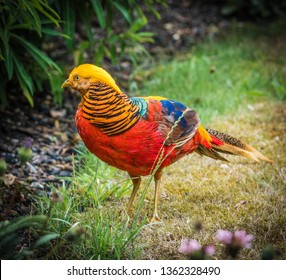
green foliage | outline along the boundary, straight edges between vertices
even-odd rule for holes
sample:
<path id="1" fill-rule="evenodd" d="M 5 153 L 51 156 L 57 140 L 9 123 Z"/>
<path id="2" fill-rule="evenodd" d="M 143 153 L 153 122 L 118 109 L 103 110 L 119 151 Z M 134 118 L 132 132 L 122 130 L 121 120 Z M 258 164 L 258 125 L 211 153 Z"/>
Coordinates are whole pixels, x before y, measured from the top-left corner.
<path id="1" fill-rule="evenodd" d="M 148 53 L 141 44 L 145 42 L 153 42 L 153 32 L 142 32 L 141 30 L 148 22 L 147 18 L 142 7 L 152 11 L 159 19 L 159 14 L 154 8 L 154 1 L 146 0 L 142 1 L 130 0 L 119 0 L 115 1 L 111 0 L 104 1 L 98 0 L 72 1 L 66 0 L 58 3 L 58 13 L 62 16 L 64 33 L 70 37 L 66 40 L 66 44 L 69 50 L 74 52 L 75 66 L 84 62 L 84 52 L 88 51 L 90 59 L 100 65 L 104 57 L 108 58 L 114 64 L 128 52 L 131 59 L 135 62 L 138 58 L 138 53 Z M 78 43 L 73 35 L 79 26 L 78 22 L 82 24 L 84 28 L 80 28 L 81 36 L 87 39 Z M 97 19 L 98 26 L 95 31 L 94 19 Z M 164 0 L 157 0 L 156 3 L 164 3 Z"/>
<path id="2" fill-rule="evenodd" d="M 29 148 L 24 147 L 20 147 L 18 150 L 18 157 L 21 163 L 22 164 L 26 163 L 28 161 L 32 158 L 33 154 L 31 149 Z"/>
<path id="3" fill-rule="evenodd" d="M 271 260 L 275 259 L 281 255 L 281 252 L 276 248 L 271 245 L 268 245 L 268 246 L 264 248 L 261 252 L 261 259 L 264 260 Z"/>
<path id="4" fill-rule="evenodd" d="M 46 0 L 37 0 L 33 1 L 25 0 L 16 1 L 9 0 L 0 2 L 0 12 L 1 16 L 0 25 L 0 71 L 1 75 L 0 88 L 0 97 L 2 105 L 7 103 L 6 94 L 9 94 L 8 83 L 12 84 L 16 82 L 19 84 L 24 95 L 33 107 L 33 95 L 35 90 L 40 90 L 43 80 L 52 79 L 51 73 L 55 71 L 54 75 L 59 75 L 61 71 L 57 64 L 44 53 L 41 49 L 42 39 L 44 34 L 52 34 L 53 30 L 49 26 L 59 26 L 60 16 L 48 4 Z M 55 35 L 59 35 L 59 32 L 54 32 Z M 42 75 L 36 75 L 39 71 Z"/>
<path id="5" fill-rule="evenodd" d="M 160 200 L 159 211 L 165 215 L 163 231 L 142 231 L 136 242 L 147 242 L 146 248 L 140 258 L 147 259 L 170 258 L 170 251 L 174 252 L 174 239 L 178 242 L 185 237 L 196 239 L 202 244 L 214 243 L 212 235 L 219 229 L 244 229 L 255 235 L 254 245 L 250 252 L 243 251 L 241 257 L 247 259 L 260 259 L 261 250 L 268 244 L 273 244 L 263 254 L 264 259 L 285 258 L 285 229 L 286 217 L 284 209 L 285 185 L 285 128 L 285 98 L 286 80 L 282 78 L 286 76 L 285 59 L 285 22 L 278 25 L 269 26 L 265 32 L 265 26 L 253 28 L 247 25 L 231 30 L 222 38 L 196 45 L 187 56 L 177 57 L 171 61 L 163 62 L 155 67 L 143 71 L 139 69 L 134 75 L 144 80 L 143 86 L 138 90 L 137 95 L 160 95 L 183 102 L 198 112 L 203 125 L 219 130 L 244 140 L 270 158 L 274 160 L 274 164 L 253 163 L 241 158 L 229 157 L 230 165 L 194 154 L 185 157 L 178 162 L 167 168 L 162 178 L 162 187 L 165 199 Z M 195 232 L 192 227 L 199 219 L 204 229 Z M 217 251 L 214 258 L 225 259 L 224 255 Z M 181 259 L 181 255 L 174 253 L 171 257 Z M 284 253 L 279 256 L 277 249 Z M 164 238 L 168 234 L 172 239 Z M 284 98 L 284 102 L 276 101 Z"/>
<path id="6" fill-rule="evenodd" d="M 92 154 L 88 152 L 83 144 L 77 148 L 78 155 L 77 159 L 83 163 L 77 168 L 77 172 L 72 181 L 72 182 L 76 189 L 80 192 L 82 197 L 81 200 L 83 205 L 85 204 L 84 197 L 92 196 L 92 198 L 97 206 L 100 207 L 102 203 L 114 196 L 115 199 L 119 199 L 124 196 L 129 189 L 130 183 L 127 179 L 121 175 L 115 168 L 108 168 L 107 164 L 102 162 Z M 118 180 L 108 180 L 108 178 L 115 178 Z"/>
<path id="7" fill-rule="evenodd" d="M 16 220 L 12 221 L 13 222 L 5 221 L 0 223 L 0 259 L 22 259 L 32 254 L 32 252 L 28 249 L 20 250 L 15 247 L 19 244 L 19 231 L 27 228 L 31 228 L 31 227 L 35 229 L 40 227 L 47 218 L 44 216 L 29 216 L 25 217 L 21 217 Z"/>
<path id="8" fill-rule="evenodd" d="M 143 80 L 146 81 L 142 90 L 138 90 L 137 95 L 159 95 L 184 102 L 187 105 L 195 109 L 199 114 L 203 123 L 209 122 L 215 116 L 229 113 L 250 101 L 258 98 L 269 97 L 274 97 L 282 100 L 286 98 L 286 83 L 284 78 L 286 74 L 284 64 L 284 58 L 286 54 L 284 47 L 280 52 L 272 53 L 274 39 L 276 35 L 268 34 L 269 38 L 266 41 L 264 33 L 257 30 L 253 30 L 249 25 L 244 28 L 235 28 L 228 34 L 226 38 L 222 38 L 219 42 L 215 41 L 205 42 L 195 47 L 189 56 L 159 65 L 150 70 L 144 72 L 140 72 L 140 68 L 134 75 L 143 75 Z M 136 88 L 133 81 L 132 87 Z M 281 46 L 283 46 L 283 42 L 280 42 Z"/>
<path id="9" fill-rule="evenodd" d="M 278 73 L 278 75 L 273 78 L 270 83 L 273 88 L 273 92 L 274 96 L 281 100 L 286 100 L 286 89 L 285 80 L 282 76 L 282 73 Z"/>
<path id="10" fill-rule="evenodd" d="M 139 58 L 138 54 L 142 53 L 149 54 L 142 45 L 143 42 L 152 42 L 153 33 L 140 31 L 148 22 L 142 7 L 152 11 L 158 17 L 160 16 L 153 7 L 154 1 L 146 0 L 140 2 L 133 0 L 102 1 L 98 0 L 73 1 L 69 0 L 58 1 L 38 0 L 21 0 L 17 1 L 7 0 L 0 2 L 0 72 L 2 78 L 0 82 L 0 100 L 2 104 L 6 104 L 10 86 L 17 83 L 28 101 L 33 106 L 33 95 L 36 90 L 42 91 L 44 82 L 48 82 L 56 102 L 61 103 L 61 93 L 60 85 L 63 80 L 62 71 L 55 61 L 42 51 L 43 44 L 54 38 L 63 37 L 69 52 L 73 55 L 75 65 L 83 63 L 87 53 L 90 61 L 100 65 L 104 57 L 108 58 L 114 64 L 128 52 L 130 57 L 134 62 Z M 78 42 L 74 33 L 79 32 L 82 38 Z M 157 3 L 163 3 L 165 0 L 156 0 Z M 100 28 L 95 29 L 97 22 Z"/>
<path id="11" fill-rule="evenodd" d="M 4 173 L 5 175 L 5 173 L 7 169 L 7 165 L 5 160 L 0 158 L 0 175 L 1 177 Z"/>
<path id="12" fill-rule="evenodd" d="M 50 198 L 43 198 L 38 208 L 38 212 L 48 216 L 49 220 L 46 225 L 45 230 L 45 236 L 56 234 L 57 238 L 50 242 L 46 243 L 44 258 L 61 259 L 116 259 L 133 258 L 136 251 L 134 248 L 130 249 L 134 240 L 140 231 L 146 219 L 139 220 L 138 216 L 135 216 L 132 221 L 124 212 L 125 204 L 120 203 L 123 197 L 130 188 L 130 180 L 125 179 L 122 173 L 106 164 L 101 162 L 93 155 L 87 151 L 85 147 L 79 145 L 76 161 L 81 163 L 79 168 L 76 169 L 73 177 L 68 179 L 71 181 L 68 188 L 64 186 L 58 190 L 61 199 L 56 203 L 51 203 Z M 106 203 L 112 203 L 114 207 L 106 207 Z"/>
<path id="13" fill-rule="evenodd" d="M 143 223 L 139 224 L 133 221 L 130 221 L 128 217 L 119 213 L 118 211 L 108 211 L 104 212 L 100 211 L 96 211 L 92 217 L 89 217 L 94 219 L 92 223 L 88 227 L 88 231 L 92 239 L 86 243 L 86 252 L 84 252 L 84 257 L 87 255 L 92 256 L 93 259 L 123 259 L 127 258 L 130 259 L 134 258 L 135 254 L 134 247 L 132 250 L 130 247 L 132 243 L 140 231 L 142 227 Z M 90 242 L 91 246 L 88 246 L 88 242 Z M 72 253 L 76 254 L 76 250 Z"/>
<path id="14" fill-rule="evenodd" d="M 133 242 L 146 222 L 142 214 L 139 221 L 139 212 L 131 220 L 125 212 L 126 203 L 120 203 L 129 190 L 131 182 L 125 178 L 123 173 L 99 161 L 95 156 L 88 152 L 84 146 L 79 146 L 76 161 L 80 167 L 75 170 L 73 178 L 65 178 L 70 181 L 69 188 L 64 185 L 58 189 L 54 189 L 50 197 L 45 196 L 40 198 L 36 206 L 37 216 L 22 217 L 11 222 L 7 221 L 0 223 L 0 258 L 5 259 L 115 259 L 134 258 L 139 248 L 133 246 Z M 31 244 L 21 249 L 20 237 L 24 229 L 32 238 Z M 106 203 L 112 203 L 114 207 L 106 207 Z"/>

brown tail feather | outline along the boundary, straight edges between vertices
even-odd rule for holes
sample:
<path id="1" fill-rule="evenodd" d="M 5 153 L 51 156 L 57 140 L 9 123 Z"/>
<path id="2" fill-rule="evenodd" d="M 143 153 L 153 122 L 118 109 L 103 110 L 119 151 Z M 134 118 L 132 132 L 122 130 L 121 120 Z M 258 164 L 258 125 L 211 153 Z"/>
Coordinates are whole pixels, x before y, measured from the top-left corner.
<path id="1" fill-rule="evenodd" d="M 228 160 L 221 155 L 216 151 L 214 149 L 210 149 L 203 146 L 204 145 L 199 145 L 195 151 L 197 153 L 202 156 L 207 156 L 216 160 L 220 160 L 228 162 Z"/>
<path id="2" fill-rule="evenodd" d="M 216 138 L 223 142 L 222 146 L 211 142 L 212 149 L 209 149 L 202 146 L 199 146 L 196 151 L 199 154 L 208 156 L 213 158 L 228 161 L 223 157 L 218 153 L 225 153 L 229 154 L 242 156 L 253 160 L 257 162 L 263 161 L 270 162 L 274 162 L 268 158 L 252 147 L 248 145 L 240 140 L 233 137 L 227 134 L 210 129 L 205 129 L 211 136 Z"/>

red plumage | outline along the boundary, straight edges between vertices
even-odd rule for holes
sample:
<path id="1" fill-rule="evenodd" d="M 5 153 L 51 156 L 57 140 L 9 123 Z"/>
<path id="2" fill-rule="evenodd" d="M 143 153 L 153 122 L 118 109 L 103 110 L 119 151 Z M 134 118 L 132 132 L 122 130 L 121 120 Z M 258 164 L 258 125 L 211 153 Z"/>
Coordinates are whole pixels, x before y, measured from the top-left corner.
<path id="1" fill-rule="evenodd" d="M 128 172 L 132 179 L 134 187 L 127 210 L 130 211 L 132 203 L 140 185 L 141 176 L 153 174 L 155 181 L 155 189 L 153 221 L 158 220 L 157 207 L 160 180 L 163 168 L 175 162 L 184 156 L 193 152 L 216 159 L 225 160 L 219 153 L 240 155 L 257 161 L 262 160 L 271 161 L 253 148 L 239 140 L 229 135 L 212 130 L 206 130 L 200 124 L 200 119 L 195 111 L 178 102 L 161 97 L 131 98 L 122 93 L 110 75 L 104 69 L 88 64 L 83 64 L 73 70 L 67 80 L 63 83 L 62 87 L 68 86 L 80 92 L 82 97 L 75 118 L 77 129 L 84 143 L 89 150 L 103 161 L 115 167 Z"/>
<path id="2" fill-rule="evenodd" d="M 159 153 L 165 140 L 165 136 L 158 130 L 158 122 L 149 120 L 141 119 L 130 129 L 120 134 L 111 137 L 101 132 L 101 130 L 82 117 L 82 109 L 79 108 L 75 117 L 75 122 L 80 135 L 87 148 L 94 154 L 103 161 L 119 169 L 124 170 L 131 174 L 142 176 L 150 175 L 154 169 L 159 158 Z M 178 149 L 174 148 L 175 144 L 164 148 L 163 157 L 168 156 L 161 164 L 160 169 L 161 169 L 173 163 L 188 153 L 191 153 L 197 147 L 198 143 L 196 143 L 192 140 L 191 140 Z M 152 115 L 152 120 L 156 117 Z"/>

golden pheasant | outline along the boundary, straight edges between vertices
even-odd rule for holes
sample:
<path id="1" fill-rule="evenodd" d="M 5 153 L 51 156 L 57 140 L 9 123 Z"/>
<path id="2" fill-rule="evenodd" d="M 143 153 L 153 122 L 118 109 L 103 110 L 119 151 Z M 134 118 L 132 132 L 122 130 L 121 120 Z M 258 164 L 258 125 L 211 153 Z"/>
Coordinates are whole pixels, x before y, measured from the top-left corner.
<path id="1" fill-rule="evenodd" d="M 75 117 L 75 122 L 79 133 L 87 148 L 101 160 L 119 169 L 127 171 L 133 182 L 133 190 L 127 208 L 129 214 L 135 196 L 139 188 L 142 176 L 153 174 L 155 182 L 154 209 L 151 221 L 159 220 L 157 209 L 160 181 L 163 169 L 188 154 L 195 152 L 215 159 L 226 160 L 220 153 L 224 153 L 243 156 L 258 162 L 261 160 L 271 162 L 268 158 L 247 144 L 229 135 L 210 129 L 204 129 L 196 112 L 179 102 L 162 97 L 156 96 L 130 98 L 119 89 L 114 80 L 104 69 L 90 64 L 83 64 L 73 69 L 68 78 L 61 87 L 70 87 L 80 92 L 81 98 Z"/>

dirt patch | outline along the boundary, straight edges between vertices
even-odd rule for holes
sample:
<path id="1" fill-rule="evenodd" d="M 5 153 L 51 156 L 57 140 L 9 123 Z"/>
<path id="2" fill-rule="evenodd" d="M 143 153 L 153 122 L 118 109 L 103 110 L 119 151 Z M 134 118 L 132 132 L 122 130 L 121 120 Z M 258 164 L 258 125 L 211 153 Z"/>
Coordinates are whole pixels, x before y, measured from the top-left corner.
<path id="1" fill-rule="evenodd" d="M 4 110 L 0 110 L 1 116 L 0 129 L 1 133 L 0 152 L 0 158 L 4 158 L 7 163 L 7 174 L 11 174 L 16 177 L 15 183 L 8 187 L 3 184 L 1 186 L 1 220 L 27 214 L 31 212 L 30 205 L 34 194 L 40 195 L 44 193 L 49 193 L 51 185 L 57 186 L 62 184 L 65 178 L 71 176 L 73 170 L 72 155 L 76 152 L 72 149 L 79 140 L 74 123 L 73 116 L 77 107 L 78 97 L 70 94 L 64 96 L 64 107 L 60 108 L 54 105 L 50 95 L 42 96 L 38 97 L 36 106 L 32 108 L 21 98 L 14 99 L 10 96 L 10 105 Z M 20 163 L 17 152 L 20 147 L 24 146 L 27 141 L 31 143 L 31 147 L 33 155 L 32 159 L 24 165 Z M 21 190 L 21 194 L 19 198 L 15 193 L 15 189 L 19 187 Z M 16 102 L 17 108 L 13 106 Z"/>

